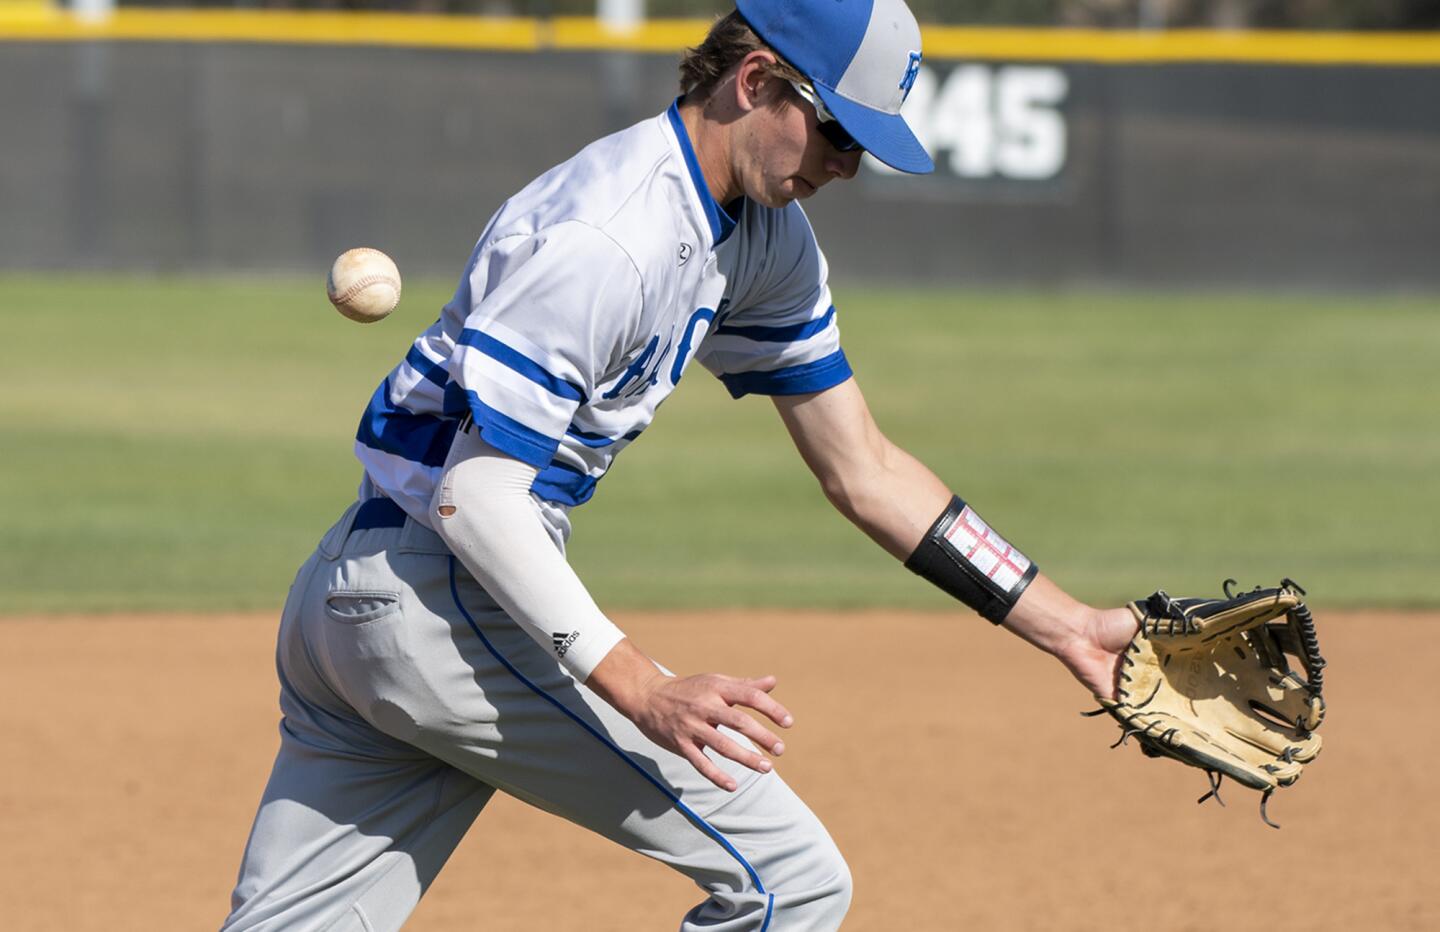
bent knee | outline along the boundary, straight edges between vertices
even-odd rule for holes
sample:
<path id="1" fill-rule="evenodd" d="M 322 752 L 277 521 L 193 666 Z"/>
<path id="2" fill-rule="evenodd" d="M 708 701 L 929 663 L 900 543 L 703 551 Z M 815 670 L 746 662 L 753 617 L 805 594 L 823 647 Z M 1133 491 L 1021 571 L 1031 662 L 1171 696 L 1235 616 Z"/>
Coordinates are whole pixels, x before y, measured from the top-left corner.
<path id="1" fill-rule="evenodd" d="M 796 928 L 817 931 L 838 929 L 850 906 L 853 893 L 853 879 L 847 861 L 827 837 L 823 843 L 812 843 L 794 855 L 785 869 L 773 872 L 768 890 L 774 897 L 776 920 L 774 928 Z"/>
<path id="2" fill-rule="evenodd" d="M 837 928 L 849 909 L 853 894 L 853 878 L 848 864 L 838 849 L 832 844 L 816 855 L 812 873 L 821 880 L 815 889 L 822 915 L 829 921 L 833 920 L 833 926 L 821 925 L 816 928 Z"/>

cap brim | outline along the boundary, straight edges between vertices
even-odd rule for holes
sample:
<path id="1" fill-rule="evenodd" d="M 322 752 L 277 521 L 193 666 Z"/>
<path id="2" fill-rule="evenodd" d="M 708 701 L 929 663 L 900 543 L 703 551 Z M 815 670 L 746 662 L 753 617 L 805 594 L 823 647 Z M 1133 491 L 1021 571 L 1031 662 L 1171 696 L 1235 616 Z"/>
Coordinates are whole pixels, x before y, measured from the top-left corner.
<path id="1" fill-rule="evenodd" d="M 915 174 L 925 174 L 934 171 L 934 163 L 902 116 L 874 109 L 847 99 L 824 85 L 815 82 L 814 87 L 825 105 L 850 135 L 878 160 L 899 171 Z"/>

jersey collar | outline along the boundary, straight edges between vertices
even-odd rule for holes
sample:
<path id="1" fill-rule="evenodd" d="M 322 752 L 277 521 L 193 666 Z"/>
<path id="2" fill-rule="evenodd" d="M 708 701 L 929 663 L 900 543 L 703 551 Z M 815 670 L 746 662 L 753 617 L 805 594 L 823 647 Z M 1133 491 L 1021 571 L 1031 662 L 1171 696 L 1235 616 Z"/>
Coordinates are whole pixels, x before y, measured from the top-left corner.
<path id="1" fill-rule="evenodd" d="M 709 224 L 714 244 L 718 247 L 731 233 L 738 222 L 712 196 L 702 173 L 687 131 L 679 115 L 678 106 L 680 98 L 676 98 L 669 108 L 667 114 L 680 146 L 693 186 L 702 205 Z M 744 204 L 741 199 L 735 204 Z"/>

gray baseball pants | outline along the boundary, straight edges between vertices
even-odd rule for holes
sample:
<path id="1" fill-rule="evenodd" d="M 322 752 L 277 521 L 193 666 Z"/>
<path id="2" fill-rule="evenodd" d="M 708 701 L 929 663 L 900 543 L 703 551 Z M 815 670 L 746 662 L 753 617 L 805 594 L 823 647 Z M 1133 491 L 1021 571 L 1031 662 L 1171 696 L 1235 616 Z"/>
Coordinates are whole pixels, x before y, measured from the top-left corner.
<path id="1" fill-rule="evenodd" d="M 820 821 L 776 774 L 759 775 L 722 759 L 741 787 L 733 794 L 715 788 L 682 758 L 654 745 L 634 725 L 567 674 L 554 658 L 511 621 L 450 553 L 438 536 L 385 501 L 380 508 L 352 505 L 297 574 L 283 613 L 276 654 L 281 693 L 281 745 L 245 850 L 225 930 L 378 932 L 400 928 L 463 835 L 497 789 L 688 874 L 708 896 L 681 919 L 681 930 L 831 930 L 839 927 L 850 900 L 849 869 Z M 496 857 L 504 857 L 504 840 L 493 840 Z"/>

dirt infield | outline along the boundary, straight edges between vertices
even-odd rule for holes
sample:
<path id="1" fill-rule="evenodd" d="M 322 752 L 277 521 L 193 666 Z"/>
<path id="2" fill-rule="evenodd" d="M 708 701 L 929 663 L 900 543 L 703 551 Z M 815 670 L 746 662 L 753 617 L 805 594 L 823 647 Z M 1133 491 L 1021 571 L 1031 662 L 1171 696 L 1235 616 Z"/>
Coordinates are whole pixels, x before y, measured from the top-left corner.
<path id="1" fill-rule="evenodd" d="M 781 696 L 798 718 L 779 769 L 829 825 L 856 875 L 856 897 L 847 930 L 1105 930 L 1136 925 L 1136 899 L 1166 887 L 1143 927 L 1157 931 L 1440 929 L 1433 865 L 1440 856 L 1440 804 L 1435 799 L 1434 686 L 1421 672 L 1440 668 L 1440 616 L 1318 613 L 1329 670 L 1325 753 L 1302 781 L 1270 802 L 1279 833 L 1259 822 L 1256 794 L 1230 786 L 1227 807 L 1193 805 L 1206 787 L 1202 775 L 1170 763 L 1144 763 L 1135 749 L 1105 750 L 1117 731 L 1107 720 L 1080 719 L 1089 699 L 1054 663 L 974 618 L 872 613 L 841 615 L 749 612 L 621 616 L 620 622 L 642 646 L 677 670 L 778 674 Z M 19 932 L 185 932 L 218 928 L 255 804 L 277 743 L 271 617 L 0 620 L 0 735 L 0 927 Z M 416 930 L 671 930 L 698 892 L 678 874 L 507 799 L 497 798 L 484 813 L 407 927 Z"/>

